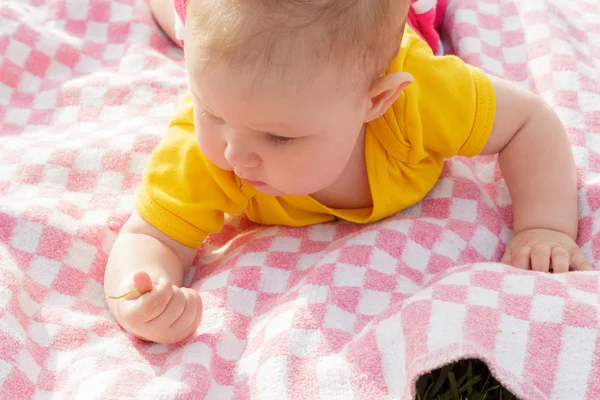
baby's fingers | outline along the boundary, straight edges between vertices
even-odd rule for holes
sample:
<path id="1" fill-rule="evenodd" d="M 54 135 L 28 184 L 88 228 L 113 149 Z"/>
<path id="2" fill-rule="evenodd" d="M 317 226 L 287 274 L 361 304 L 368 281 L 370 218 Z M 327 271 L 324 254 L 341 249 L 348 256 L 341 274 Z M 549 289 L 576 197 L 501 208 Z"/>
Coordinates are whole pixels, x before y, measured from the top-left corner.
<path id="1" fill-rule="evenodd" d="M 169 303 L 173 294 L 173 286 L 168 280 L 161 278 L 155 288 L 141 297 L 124 305 L 126 317 L 136 323 L 145 323 L 159 316 L 165 309 Z"/>
<path id="2" fill-rule="evenodd" d="M 531 250 L 530 257 L 532 270 L 542 272 L 549 272 L 550 267 L 551 251 L 550 246 L 542 244 L 536 244 Z"/>
<path id="3" fill-rule="evenodd" d="M 135 274 L 133 278 L 134 287 L 138 289 L 139 293 L 144 294 L 151 291 L 153 288 L 153 284 L 151 278 L 148 273 L 141 271 Z"/>
<path id="4" fill-rule="evenodd" d="M 578 271 L 593 270 L 587 261 L 587 260 L 583 254 L 580 250 L 581 249 L 576 249 L 571 252 L 570 259 L 570 264 L 573 269 Z"/>
<path id="5" fill-rule="evenodd" d="M 568 272 L 570 263 L 570 257 L 568 252 L 562 247 L 553 247 L 551 254 L 552 268 L 553 272 L 557 273 Z"/>
<path id="6" fill-rule="evenodd" d="M 170 328 L 173 323 L 182 315 L 185 309 L 186 305 L 186 299 L 184 294 L 179 287 L 173 287 L 172 292 L 172 296 L 170 300 L 162 312 L 154 319 L 150 321 L 150 325 L 160 326 L 166 328 Z"/>
<path id="7" fill-rule="evenodd" d="M 184 288 L 182 291 L 186 301 L 184 310 L 177 320 L 172 323 L 171 328 L 180 331 L 190 332 L 198 327 L 202 314 L 202 303 L 198 292 L 192 289 Z"/>
<path id="8" fill-rule="evenodd" d="M 531 247 L 529 246 L 518 247 L 514 252 L 513 250 L 512 256 L 511 265 L 517 268 L 526 270 L 530 269 L 530 263 Z"/>
<path id="9" fill-rule="evenodd" d="M 144 294 L 151 291 L 153 287 L 152 281 L 149 275 L 146 272 L 140 271 L 134 275 L 133 280 L 133 289 L 130 290 L 122 294 L 116 295 L 108 295 L 109 298 L 115 300 L 125 299 L 126 300 L 134 300 L 140 297 Z"/>

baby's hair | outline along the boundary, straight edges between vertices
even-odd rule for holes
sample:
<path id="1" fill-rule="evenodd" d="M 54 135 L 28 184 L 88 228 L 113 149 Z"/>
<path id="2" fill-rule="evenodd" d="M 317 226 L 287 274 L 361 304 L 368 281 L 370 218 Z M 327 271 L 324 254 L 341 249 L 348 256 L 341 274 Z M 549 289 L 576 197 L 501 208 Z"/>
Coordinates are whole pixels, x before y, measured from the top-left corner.
<path id="1" fill-rule="evenodd" d="M 358 76 L 373 79 L 383 73 L 399 49 L 410 0 L 188 0 L 186 24 L 192 29 L 193 46 L 197 46 L 203 57 L 209 61 L 224 62 L 233 67 L 251 66 L 263 72 L 270 69 L 285 71 L 291 65 L 316 68 L 317 64 L 335 62 L 343 72 L 350 72 Z"/>

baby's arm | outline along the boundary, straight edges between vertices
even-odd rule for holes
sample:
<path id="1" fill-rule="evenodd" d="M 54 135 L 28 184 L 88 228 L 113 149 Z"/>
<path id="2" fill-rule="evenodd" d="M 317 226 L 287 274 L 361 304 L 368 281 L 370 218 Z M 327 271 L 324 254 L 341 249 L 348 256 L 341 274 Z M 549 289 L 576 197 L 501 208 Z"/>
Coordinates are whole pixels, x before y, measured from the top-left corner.
<path id="1" fill-rule="evenodd" d="M 496 116 L 492 134 L 482 154 L 499 154 L 499 163 L 511 195 L 513 206 L 515 236 L 507 248 L 503 261 L 520 268 L 547 271 L 551 268 L 557 272 L 566 271 L 571 267 L 575 269 L 587 269 L 588 265 L 575 242 L 578 228 L 578 216 L 576 170 L 569 142 L 563 126 L 556 114 L 537 96 L 498 78 L 490 77 L 496 93 Z"/>
<path id="2" fill-rule="evenodd" d="M 175 13 L 173 0 L 149 0 L 150 11 L 158 24 L 168 37 L 175 43 L 179 44 L 181 42 L 176 38 L 175 31 Z"/>
<path id="3" fill-rule="evenodd" d="M 191 266 L 197 250 L 183 245 L 164 234 L 141 218 L 138 213 L 134 212 L 122 229 L 112 249 L 105 273 L 104 285 L 109 309 L 117 321 L 128 331 L 138 337 L 156 342 L 171 343 L 183 340 L 195 331 L 199 324 L 202 314 L 202 304 L 198 294 L 194 289 L 180 288 L 184 276 Z M 128 292 L 135 287 L 146 293 L 141 297 L 136 294 L 116 300 L 109 297 Z"/>

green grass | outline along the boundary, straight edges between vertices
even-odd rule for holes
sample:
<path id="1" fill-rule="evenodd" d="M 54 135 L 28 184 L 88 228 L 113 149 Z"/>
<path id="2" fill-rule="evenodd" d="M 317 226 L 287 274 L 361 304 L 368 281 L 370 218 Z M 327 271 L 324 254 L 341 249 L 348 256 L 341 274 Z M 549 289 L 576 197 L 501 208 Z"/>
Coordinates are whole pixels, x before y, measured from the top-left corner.
<path id="1" fill-rule="evenodd" d="M 519 399 L 502 386 L 491 374 L 486 364 L 479 360 L 473 359 L 469 359 L 450 364 L 420 377 L 417 382 L 417 400 L 517 400 Z"/>

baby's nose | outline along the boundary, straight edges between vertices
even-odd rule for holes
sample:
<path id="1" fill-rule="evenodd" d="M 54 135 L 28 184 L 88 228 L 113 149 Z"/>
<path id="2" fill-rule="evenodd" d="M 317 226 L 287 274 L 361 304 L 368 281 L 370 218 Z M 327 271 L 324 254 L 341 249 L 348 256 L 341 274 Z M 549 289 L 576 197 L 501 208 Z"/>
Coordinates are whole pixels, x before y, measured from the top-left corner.
<path id="1" fill-rule="evenodd" d="M 260 157 L 254 152 L 250 151 L 242 145 L 229 143 L 226 146 L 224 153 L 224 157 L 233 168 L 241 170 L 245 169 L 258 167 L 260 163 Z"/>

